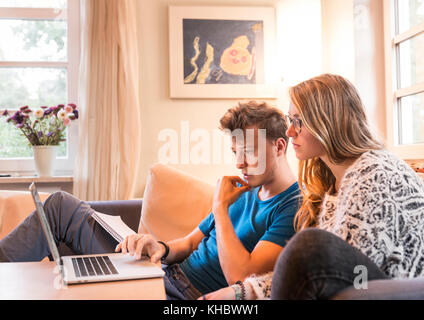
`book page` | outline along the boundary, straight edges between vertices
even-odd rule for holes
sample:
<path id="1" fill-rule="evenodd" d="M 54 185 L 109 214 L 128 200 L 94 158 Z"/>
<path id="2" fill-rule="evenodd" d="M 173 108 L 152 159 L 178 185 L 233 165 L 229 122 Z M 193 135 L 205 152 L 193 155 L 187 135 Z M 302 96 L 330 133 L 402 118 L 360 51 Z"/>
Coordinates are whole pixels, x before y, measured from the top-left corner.
<path id="1" fill-rule="evenodd" d="M 99 224 L 119 242 L 121 242 L 128 236 L 136 233 L 123 222 L 120 216 L 109 215 L 97 212 L 94 212 L 92 216 Z"/>

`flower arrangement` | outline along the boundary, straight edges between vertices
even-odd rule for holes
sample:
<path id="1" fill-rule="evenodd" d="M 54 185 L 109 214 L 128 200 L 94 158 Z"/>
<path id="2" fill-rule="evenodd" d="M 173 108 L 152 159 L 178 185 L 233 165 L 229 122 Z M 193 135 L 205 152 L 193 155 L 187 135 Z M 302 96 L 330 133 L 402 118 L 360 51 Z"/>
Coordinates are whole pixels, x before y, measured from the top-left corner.
<path id="1" fill-rule="evenodd" d="M 70 125 L 71 121 L 78 119 L 79 113 L 76 105 L 71 103 L 66 106 L 62 104 L 52 107 L 42 106 L 34 111 L 33 111 L 27 106 L 22 106 L 19 110 L 11 112 L 6 110 L 1 114 L 3 117 L 7 117 L 6 123 L 11 123 L 18 128 L 27 139 L 28 139 L 30 146 L 47 145 L 59 145 L 59 143 L 66 140 L 64 137 L 65 129 Z"/>

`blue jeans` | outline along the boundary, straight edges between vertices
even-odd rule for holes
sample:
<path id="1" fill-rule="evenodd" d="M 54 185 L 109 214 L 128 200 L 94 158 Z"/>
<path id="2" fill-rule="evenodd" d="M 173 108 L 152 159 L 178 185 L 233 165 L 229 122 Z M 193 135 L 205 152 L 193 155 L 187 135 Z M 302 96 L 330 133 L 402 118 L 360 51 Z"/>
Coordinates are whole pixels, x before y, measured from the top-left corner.
<path id="1" fill-rule="evenodd" d="M 199 291 L 191 284 L 189 280 L 185 275 L 178 264 L 174 264 L 167 266 L 162 266 L 166 274 L 164 278 L 165 287 L 166 295 L 168 300 L 194 300 L 198 298 L 203 294 Z"/>
<path id="2" fill-rule="evenodd" d="M 365 290 L 363 275 L 367 275 L 365 280 L 388 279 L 387 275 L 380 270 L 377 265 L 359 250 L 353 247 L 336 235 L 322 230 L 310 228 L 297 233 L 289 242 L 280 255 L 274 269 L 271 290 L 271 299 L 285 300 L 290 299 L 294 300 L 307 299 L 329 299 L 337 293 L 346 288 L 356 284 L 358 290 Z"/>
<path id="3" fill-rule="evenodd" d="M 44 204 L 44 210 L 57 245 L 61 242 L 65 243 L 76 254 L 92 254 L 113 253 L 118 243 L 110 234 L 101 227 L 91 215 L 94 211 L 89 205 L 66 192 L 56 192 L 48 197 Z M 17 262 L 40 261 L 51 253 L 36 211 L 34 211 L 6 237 L 0 240 L 0 262 Z M 166 275 L 164 281 L 168 299 L 194 299 L 202 295 L 191 284 L 178 265 L 164 266 Z"/>

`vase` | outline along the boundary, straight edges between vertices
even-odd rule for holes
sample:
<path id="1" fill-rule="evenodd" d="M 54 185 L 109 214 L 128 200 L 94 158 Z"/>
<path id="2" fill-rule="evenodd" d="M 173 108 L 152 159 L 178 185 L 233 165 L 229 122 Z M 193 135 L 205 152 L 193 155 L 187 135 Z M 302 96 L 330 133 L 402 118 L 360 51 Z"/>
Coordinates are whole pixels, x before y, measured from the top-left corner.
<path id="1" fill-rule="evenodd" d="M 39 177 L 49 177 L 53 176 L 54 169 L 56 157 L 56 152 L 57 146 L 47 145 L 41 146 L 33 146 L 34 158 L 36 170 Z"/>

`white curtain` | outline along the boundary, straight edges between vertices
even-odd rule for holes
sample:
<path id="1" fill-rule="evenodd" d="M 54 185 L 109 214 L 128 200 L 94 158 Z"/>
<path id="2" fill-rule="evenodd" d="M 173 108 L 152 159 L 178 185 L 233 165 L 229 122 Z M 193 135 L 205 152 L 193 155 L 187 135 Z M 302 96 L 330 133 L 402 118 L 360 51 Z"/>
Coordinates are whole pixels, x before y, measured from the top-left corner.
<path id="1" fill-rule="evenodd" d="M 79 149 L 75 168 L 74 193 L 77 197 L 83 200 L 108 200 L 129 199 L 134 196 L 134 191 L 140 154 L 141 142 L 139 92 L 139 72 L 136 19 L 136 0 L 81 0 L 82 42 L 82 49 L 79 87 L 81 114 L 79 125 Z"/>

